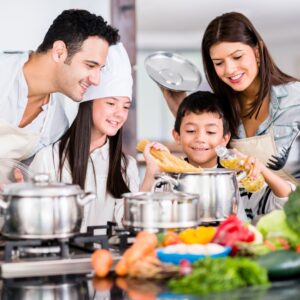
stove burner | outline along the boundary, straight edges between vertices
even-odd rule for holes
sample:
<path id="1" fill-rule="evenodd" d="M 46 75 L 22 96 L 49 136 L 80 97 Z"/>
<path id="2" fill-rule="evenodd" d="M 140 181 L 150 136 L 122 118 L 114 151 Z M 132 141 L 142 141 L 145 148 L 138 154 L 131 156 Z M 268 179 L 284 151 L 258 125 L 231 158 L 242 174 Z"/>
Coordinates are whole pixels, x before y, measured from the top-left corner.
<path id="1" fill-rule="evenodd" d="M 4 236 L 0 236 L 0 256 L 1 278 L 10 278 L 40 276 L 68 274 L 86 274 L 91 272 L 91 254 L 95 249 L 102 248 L 109 249 L 113 255 L 114 262 L 120 259 L 120 255 L 131 245 L 132 241 L 136 234 L 127 230 L 118 227 L 115 223 L 110 222 L 105 226 L 100 226 L 88 227 L 87 232 L 79 234 L 69 238 L 45 240 L 43 239 L 25 239 L 15 240 Z M 100 228 L 105 234 L 96 234 Z"/>
<path id="2" fill-rule="evenodd" d="M 36 239 L 25 239 L 15 240 L 2 236 L 0 240 L 2 245 L 1 246 L 4 250 L 3 260 L 6 262 L 10 262 L 16 259 L 35 256 L 34 257 L 40 256 L 44 260 L 48 258 L 52 259 L 55 255 L 58 258 L 70 258 L 79 253 L 84 253 L 88 254 L 91 253 L 98 248 L 110 249 L 111 247 L 122 252 L 132 243 L 128 239 L 134 237 L 136 234 L 122 228 L 118 228 L 116 223 L 112 222 L 108 222 L 107 226 L 89 226 L 86 233 L 82 233 L 69 238 L 48 240 Z M 109 244 L 109 239 L 116 238 L 118 239 L 118 243 Z M 100 229 L 104 230 L 106 234 L 98 235 L 94 233 Z"/>

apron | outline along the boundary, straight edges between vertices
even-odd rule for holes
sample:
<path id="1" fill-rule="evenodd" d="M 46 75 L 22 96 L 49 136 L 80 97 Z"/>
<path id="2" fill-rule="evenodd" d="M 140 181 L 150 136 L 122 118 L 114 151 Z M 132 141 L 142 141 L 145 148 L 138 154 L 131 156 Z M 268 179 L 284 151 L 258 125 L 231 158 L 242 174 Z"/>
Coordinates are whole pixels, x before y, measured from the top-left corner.
<path id="1" fill-rule="evenodd" d="M 25 128 L 21 128 L 11 124 L 3 120 L 0 120 L 0 158 L 6 158 L 13 159 L 18 161 L 22 161 L 29 158 L 35 154 L 37 149 L 38 144 L 41 138 L 42 133 L 45 131 L 47 125 L 51 120 L 51 115 L 49 107 L 48 108 L 41 129 L 37 132 L 33 132 Z M 50 94 L 48 105 L 53 101 L 52 94 Z"/>
<path id="2" fill-rule="evenodd" d="M 12 176 L 14 177 L 13 173 L 17 167 L 22 173 L 22 180 L 27 180 L 25 179 L 30 175 L 21 168 L 18 168 L 18 164 L 17 162 L 28 158 L 33 154 L 39 141 L 39 135 L 31 132 L 23 128 L 18 128 L 0 119 L 0 190 L 2 189 L 2 185 L 10 182 L 14 182 Z"/>
<path id="3" fill-rule="evenodd" d="M 10 124 L 0 119 L 0 158 L 5 158 L 14 159 L 18 161 L 24 160 L 30 157 L 33 153 L 38 143 L 40 138 L 40 134 L 34 133 L 30 131 L 25 128 L 21 128 L 13 126 Z"/>
<path id="4" fill-rule="evenodd" d="M 253 156 L 258 159 L 264 164 L 266 165 L 268 160 L 273 155 L 277 155 L 277 150 L 275 142 L 272 128 L 270 128 L 269 132 L 263 135 L 240 139 L 232 139 L 230 143 L 230 148 L 235 148 L 242 153 L 248 155 Z M 295 178 L 291 175 L 283 167 L 283 169 L 276 171 L 271 170 L 280 177 L 285 180 L 293 183 L 296 185 L 300 185 L 300 181 Z"/>

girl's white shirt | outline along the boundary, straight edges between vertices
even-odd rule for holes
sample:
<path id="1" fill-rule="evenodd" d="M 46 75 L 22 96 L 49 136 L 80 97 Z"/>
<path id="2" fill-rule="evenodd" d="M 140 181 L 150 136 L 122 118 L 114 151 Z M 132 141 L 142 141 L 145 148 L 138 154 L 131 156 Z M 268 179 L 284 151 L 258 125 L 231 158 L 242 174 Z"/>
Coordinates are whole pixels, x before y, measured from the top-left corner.
<path id="1" fill-rule="evenodd" d="M 89 226 L 107 225 L 107 221 L 112 221 L 117 222 L 119 226 L 123 226 L 121 221 L 124 213 L 124 204 L 122 198 L 114 198 L 111 194 L 106 192 L 106 186 L 108 174 L 109 160 L 109 142 L 105 142 L 107 143 L 101 147 L 96 149 L 90 154 L 90 158 L 88 162 L 87 173 L 85 185 L 85 192 L 92 192 L 96 194 L 96 199 L 88 203 L 84 209 L 84 215 L 81 228 L 81 232 L 85 232 L 88 225 Z M 48 173 L 51 181 L 61 181 L 65 183 L 72 183 L 72 179 L 68 162 L 64 163 L 62 174 L 62 180 L 60 180 L 58 165 L 59 165 L 59 157 L 58 153 L 59 143 L 55 143 L 39 151 L 36 155 L 30 166 L 30 170 L 35 173 L 39 172 Z M 136 161 L 132 156 L 127 156 L 128 160 L 128 165 L 126 171 L 126 178 L 125 179 L 131 192 L 138 192 L 140 180 Z"/>

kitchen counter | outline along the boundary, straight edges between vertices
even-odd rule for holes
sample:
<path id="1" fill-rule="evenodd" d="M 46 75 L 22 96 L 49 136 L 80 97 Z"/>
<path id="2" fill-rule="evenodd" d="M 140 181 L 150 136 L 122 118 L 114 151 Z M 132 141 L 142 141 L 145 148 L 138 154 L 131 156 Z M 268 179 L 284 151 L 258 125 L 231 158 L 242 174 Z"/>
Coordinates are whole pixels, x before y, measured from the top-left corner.
<path id="1" fill-rule="evenodd" d="M 56 276 L 10 279 L 1 279 L 1 299 L 4 300 L 54 300 L 97 300 L 104 299 L 108 300 L 127 299 L 140 300 L 165 299 L 163 300 L 174 299 L 188 300 L 197 299 L 203 299 L 208 300 L 212 299 L 233 300 L 239 299 L 252 300 L 276 300 L 289 299 L 287 300 L 299 299 L 300 291 L 300 278 L 292 280 L 278 281 L 273 283 L 269 288 L 259 287 L 252 287 L 235 290 L 229 292 L 199 297 L 191 295 L 178 295 L 168 292 L 163 283 L 156 283 L 152 281 L 143 281 L 132 279 L 115 278 L 113 273 L 106 279 L 93 278 L 92 274 L 73 275 Z"/>

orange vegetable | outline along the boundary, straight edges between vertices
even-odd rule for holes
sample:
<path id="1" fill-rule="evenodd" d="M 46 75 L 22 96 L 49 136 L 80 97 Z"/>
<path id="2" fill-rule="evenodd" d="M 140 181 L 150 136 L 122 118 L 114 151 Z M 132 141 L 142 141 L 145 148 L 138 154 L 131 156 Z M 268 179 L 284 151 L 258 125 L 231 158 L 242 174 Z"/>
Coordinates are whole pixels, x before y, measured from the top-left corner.
<path id="1" fill-rule="evenodd" d="M 95 290 L 98 291 L 102 292 L 103 291 L 107 291 L 111 289 L 113 285 L 113 280 L 110 278 L 100 278 L 96 276 L 94 276 L 92 280 L 92 283 Z"/>
<path id="2" fill-rule="evenodd" d="M 145 231 L 140 231 L 137 236 L 134 244 L 141 242 L 144 243 L 144 242 L 148 244 L 148 245 L 152 244 L 156 246 L 153 247 L 156 247 L 158 241 L 157 240 L 157 236 L 153 233 Z"/>
<path id="3" fill-rule="evenodd" d="M 125 258 L 122 257 L 116 265 L 115 268 L 115 273 L 120 276 L 124 276 L 126 275 L 128 271 L 128 267 L 127 262 L 125 259 Z"/>
<path id="4" fill-rule="evenodd" d="M 125 276 L 126 275 L 131 264 L 140 258 L 149 254 L 152 253 L 157 245 L 157 238 L 155 234 L 149 232 L 143 231 L 138 234 L 134 243 L 130 248 L 125 251 L 122 257 L 115 267 L 115 271 L 117 275 L 121 276 Z"/>
<path id="5" fill-rule="evenodd" d="M 182 242 L 181 241 L 177 233 L 172 231 L 167 231 L 169 232 L 165 233 L 163 238 L 162 243 L 163 246 L 167 246 L 175 244 Z"/>
<path id="6" fill-rule="evenodd" d="M 117 277 L 115 283 L 116 281 L 116 285 L 120 288 L 126 291 L 128 288 L 128 284 L 126 279 L 122 277 Z"/>
<path id="7" fill-rule="evenodd" d="M 100 277 L 105 277 L 109 272 L 112 266 L 113 260 L 113 259 L 112 255 L 110 251 L 105 249 L 97 249 L 92 255 L 91 264 L 95 271 L 95 274 Z"/>

